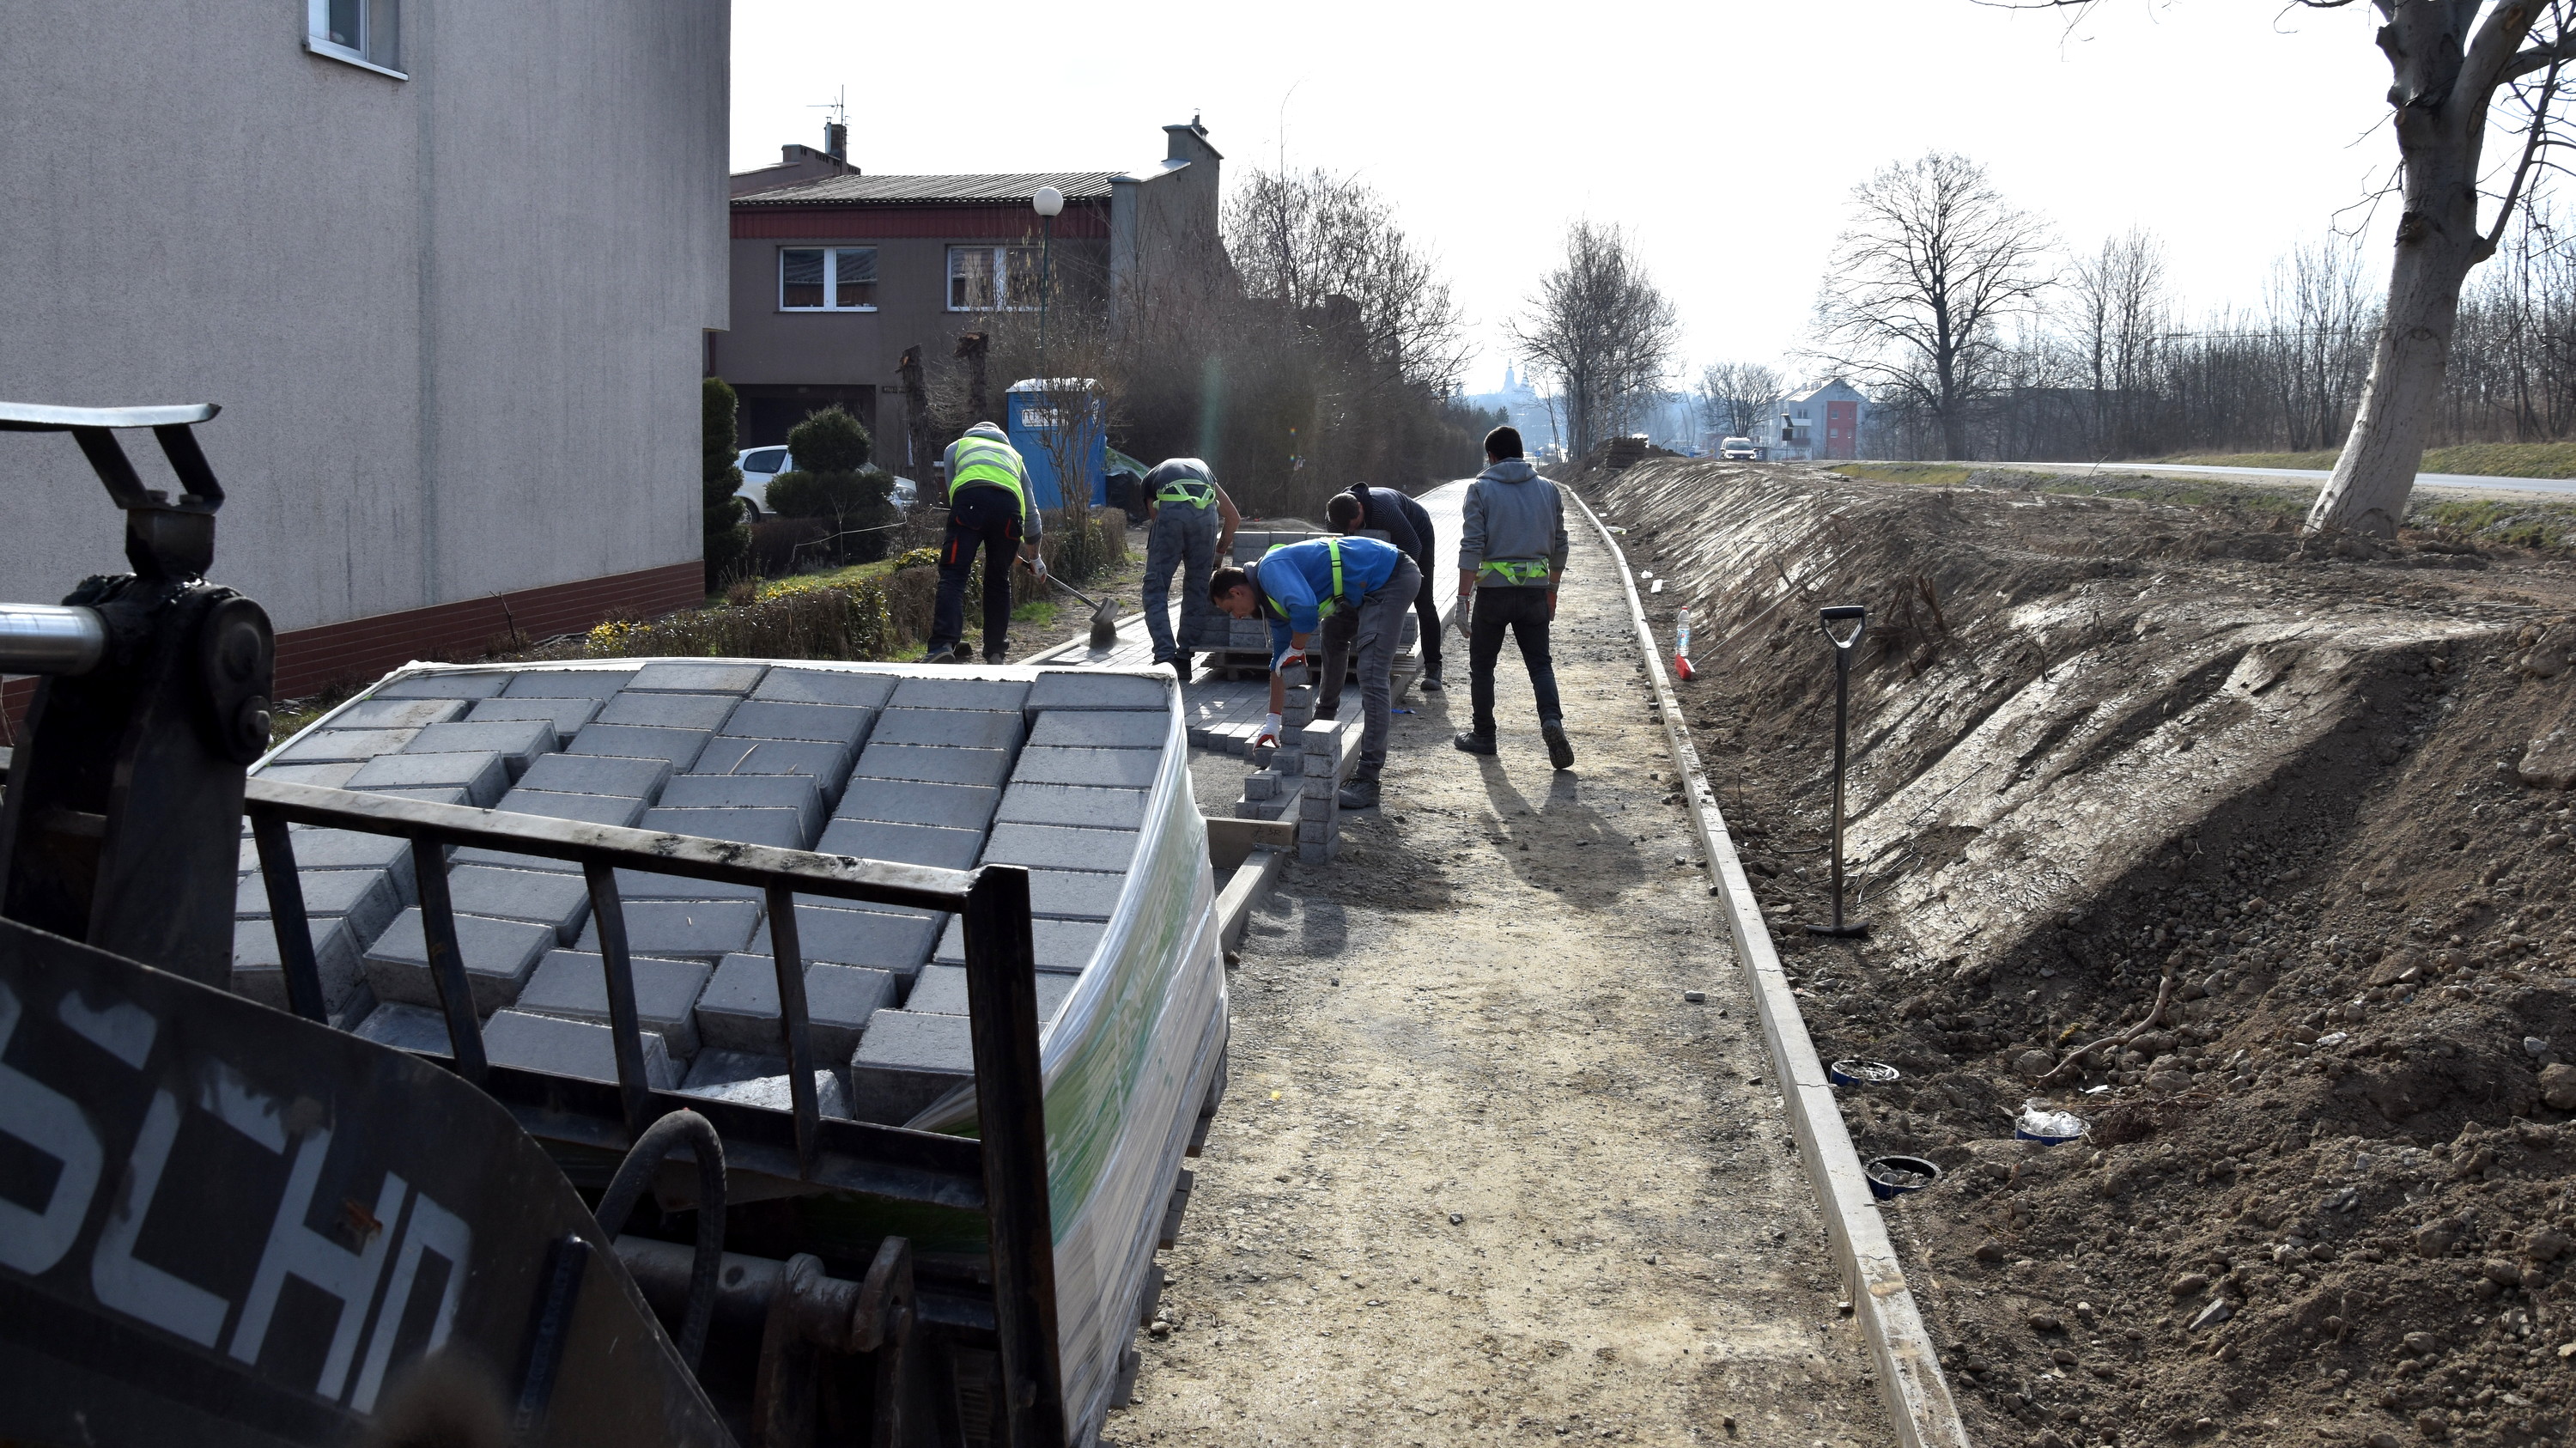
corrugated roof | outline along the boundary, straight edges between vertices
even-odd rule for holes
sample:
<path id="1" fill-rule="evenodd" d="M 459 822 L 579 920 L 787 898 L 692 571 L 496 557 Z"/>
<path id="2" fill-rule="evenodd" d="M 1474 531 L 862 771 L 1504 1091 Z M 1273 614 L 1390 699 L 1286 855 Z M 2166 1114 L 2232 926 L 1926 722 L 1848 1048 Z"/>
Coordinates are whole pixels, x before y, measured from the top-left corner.
<path id="1" fill-rule="evenodd" d="M 939 175 L 867 175 L 837 176 L 733 197 L 735 205 L 856 205 L 1027 202 L 1041 186 L 1054 186 L 1070 201 L 1107 199 L 1113 172 Z"/>

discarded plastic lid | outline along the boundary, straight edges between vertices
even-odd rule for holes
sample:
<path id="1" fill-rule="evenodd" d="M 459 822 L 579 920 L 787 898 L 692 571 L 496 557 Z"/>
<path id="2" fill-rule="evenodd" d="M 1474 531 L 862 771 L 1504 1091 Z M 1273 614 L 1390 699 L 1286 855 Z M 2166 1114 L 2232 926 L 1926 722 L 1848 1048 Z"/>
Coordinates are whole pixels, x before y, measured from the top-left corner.
<path id="1" fill-rule="evenodd" d="M 1925 1189 L 1941 1179 L 1942 1171 L 1935 1163 L 1919 1157 L 1892 1155 L 1870 1159 L 1864 1166 L 1864 1173 L 1874 1197 L 1883 1200 Z"/>
<path id="2" fill-rule="evenodd" d="M 2050 1145 L 2060 1144 L 2077 1139 L 2085 1135 L 2089 1128 L 2084 1119 L 2072 1112 L 2052 1110 L 2043 1101 L 2029 1100 L 2016 1123 L 2015 1138 Z"/>
<path id="3" fill-rule="evenodd" d="M 1842 1086 L 1865 1085 L 1882 1085 L 1898 1080 L 1901 1074 L 1897 1068 L 1882 1062 L 1861 1058 L 1845 1058 L 1831 1063 L 1828 1068 L 1829 1079 L 1833 1084 Z"/>

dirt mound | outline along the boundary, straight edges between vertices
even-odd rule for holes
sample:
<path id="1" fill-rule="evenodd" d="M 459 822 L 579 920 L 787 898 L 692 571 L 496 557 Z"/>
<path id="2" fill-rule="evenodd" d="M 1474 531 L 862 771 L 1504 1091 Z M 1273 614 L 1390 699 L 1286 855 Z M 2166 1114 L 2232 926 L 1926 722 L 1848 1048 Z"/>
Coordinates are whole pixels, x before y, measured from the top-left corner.
<path id="1" fill-rule="evenodd" d="M 2380 546 L 2302 539 L 2265 514 L 2010 489 L 1899 487 L 1787 467 L 1653 462 L 1586 488 L 1666 589 L 1648 600 L 1669 640 L 1674 609 L 1693 607 L 1698 681 L 1682 688 L 1717 789 L 1824 1052 L 1889 1060 L 1905 1079 L 1844 1098 L 1862 1152 L 1928 1155 L 1949 1175 L 1889 1212 L 1978 1438 L 2058 1444 L 2178 1439 L 2539 1442 L 2568 1432 L 2576 1359 L 2576 1064 L 2576 961 L 2568 812 L 2576 683 L 2576 567 L 2426 536 Z M 1849 859 L 1868 942 L 1817 942 L 1798 927 L 1824 918 L 1833 678 L 1815 607 L 1857 601 L 1872 611 L 1854 686 Z M 2089 1119 L 2088 1139 L 2055 1149 L 2011 1139 L 2015 1118 L 2033 1097 Z"/>

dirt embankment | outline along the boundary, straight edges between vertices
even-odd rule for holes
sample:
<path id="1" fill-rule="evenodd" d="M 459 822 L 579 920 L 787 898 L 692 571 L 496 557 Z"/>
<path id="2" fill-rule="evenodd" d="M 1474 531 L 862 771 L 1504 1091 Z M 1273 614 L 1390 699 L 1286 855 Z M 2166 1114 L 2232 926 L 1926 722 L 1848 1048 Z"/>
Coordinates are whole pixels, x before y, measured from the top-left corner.
<path id="1" fill-rule="evenodd" d="M 2061 1445 L 2171 1440 L 2530 1443 L 2565 1439 L 2576 1418 L 2576 1067 L 2576 959 L 2567 792 L 2523 782 L 2530 741 L 2576 724 L 2576 564 L 2416 537 L 2391 546 L 2305 543 L 2269 516 L 2107 498 L 1866 484 L 1815 470 L 1652 462 L 1585 489 L 1625 532 L 1634 564 L 1672 581 L 1651 603 L 1668 640 L 1676 607 L 1694 606 L 1698 681 L 1682 688 L 1716 786 L 1826 1054 L 1884 1058 L 1906 1073 L 1895 1087 L 1844 1097 L 1862 1151 L 1926 1154 L 1949 1174 L 1889 1213 L 1977 1439 Z M 1851 862 L 1871 940 L 1816 942 L 1798 927 L 1824 918 L 1833 678 L 1815 607 L 1866 603 L 1872 624 L 1854 679 Z M 2055 1149 L 2012 1141 L 2013 1117 L 2034 1096 L 2089 1118 L 2090 1139 Z"/>

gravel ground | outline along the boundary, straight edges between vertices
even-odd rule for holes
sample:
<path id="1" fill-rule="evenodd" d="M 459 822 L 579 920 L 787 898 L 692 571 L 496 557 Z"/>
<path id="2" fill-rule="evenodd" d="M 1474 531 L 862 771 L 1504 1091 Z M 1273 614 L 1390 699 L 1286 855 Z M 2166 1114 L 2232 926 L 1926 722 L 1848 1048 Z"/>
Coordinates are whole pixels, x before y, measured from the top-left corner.
<path id="1" fill-rule="evenodd" d="M 1236 973 L 1231 1087 L 1198 1173 L 1133 1406 L 1110 1416 L 1115 1442 L 1449 1444 L 1574 1437 L 1631 1442 L 1885 1443 L 1892 1439 L 1835 1275 L 1699 859 L 1669 794 L 1671 770 L 1607 553 L 1580 531 L 1556 640 L 1561 684 L 1581 758 L 1569 774 L 1549 771 L 1518 666 L 1506 650 L 1500 759 L 1474 760 L 1447 745 L 1466 713 L 1463 683 L 1396 718 L 1384 810 L 1349 819 L 1344 860 L 1325 870 L 1293 868 L 1246 938 Z"/>

